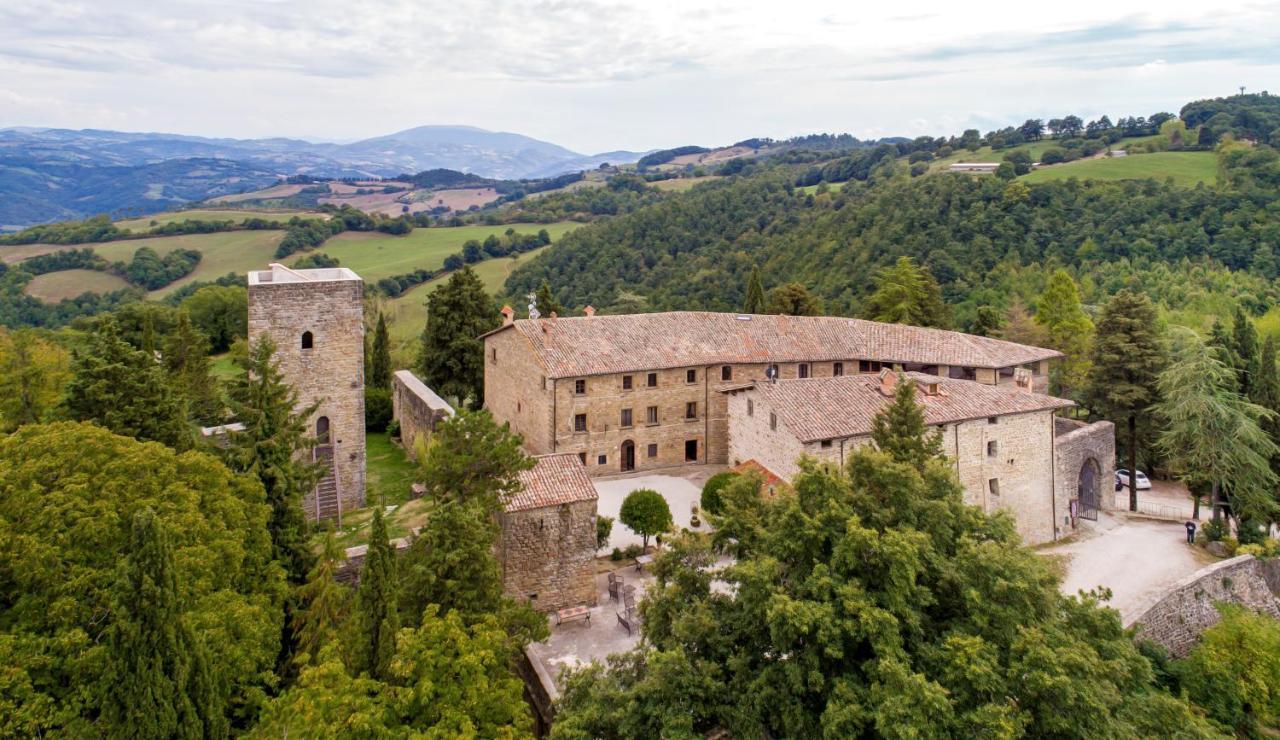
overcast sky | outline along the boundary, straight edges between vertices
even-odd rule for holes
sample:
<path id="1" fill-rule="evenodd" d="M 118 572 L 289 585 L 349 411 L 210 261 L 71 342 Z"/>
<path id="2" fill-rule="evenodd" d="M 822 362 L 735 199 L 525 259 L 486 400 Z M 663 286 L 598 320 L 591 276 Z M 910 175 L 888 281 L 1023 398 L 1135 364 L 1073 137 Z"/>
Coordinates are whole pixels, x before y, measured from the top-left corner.
<path id="1" fill-rule="evenodd" d="M 536 136 L 582 152 L 722 144 L 752 136 L 784 137 L 813 132 L 849 132 L 861 137 L 957 133 L 968 126 L 984 130 L 1034 117 L 1147 114 L 1176 108 L 1190 99 L 1280 87 L 1280 3 L 1132 2 L 1011 3 L 899 2 L 746 2 L 563 0 L 221 0 L 206 2 L 179 0 L 1 0 L 0 5 L 0 125 L 159 131 L 233 137 L 287 136 L 345 142 L 424 124 L 466 124 Z"/>

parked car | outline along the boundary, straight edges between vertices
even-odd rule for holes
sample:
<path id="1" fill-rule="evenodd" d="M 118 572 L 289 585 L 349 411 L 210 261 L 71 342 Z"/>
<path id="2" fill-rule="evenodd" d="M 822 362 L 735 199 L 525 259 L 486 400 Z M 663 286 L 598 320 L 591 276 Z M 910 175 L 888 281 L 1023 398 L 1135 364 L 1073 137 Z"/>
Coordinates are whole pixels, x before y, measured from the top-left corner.
<path id="1" fill-rule="evenodd" d="M 1115 471 L 1115 479 L 1116 489 L 1119 490 L 1123 487 L 1129 485 L 1129 471 L 1126 469 L 1120 469 Z M 1147 490 L 1152 488 L 1151 483 L 1145 474 L 1141 471 L 1136 471 L 1136 486 L 1138 490 Z"/>

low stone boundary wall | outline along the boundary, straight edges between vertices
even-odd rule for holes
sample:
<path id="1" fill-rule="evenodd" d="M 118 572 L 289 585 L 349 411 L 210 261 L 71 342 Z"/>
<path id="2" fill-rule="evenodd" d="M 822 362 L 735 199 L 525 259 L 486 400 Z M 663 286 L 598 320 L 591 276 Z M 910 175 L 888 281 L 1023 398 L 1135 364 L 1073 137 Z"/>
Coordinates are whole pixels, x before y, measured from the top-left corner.
<path id="1" fill-rule="evenodd" d="M 345 559 L 338 567 L 334 578 L 339 582 L 353 585 L 358 582 L 360 573 L 368 550 L 368 545 L 360 545 L 345 549 Z M 402 555 L 411 546 L 412 538 L 406 537 L 389 540 L 390 544 L 395 548 L 397 555 Z"/>
<path id="2" fill-rule="evenodd" d="M 1136 638 L 1149 640 L 1163 646 L 1173 658 L 1185 657 L 1198 640 L 1201 633 L 1221 619 L 1215 605 L 1223 602 L 1235 604 L 1280 618 L 1280 605 L 1274 589 L 1280 584 L 1280 561 L 1259 561 L 1251 555 L 1242 555 L 1206 567 L 1175 583 L 1152 598 L 1150 605 L 1127 625 L 1135 628 Z"/>
<path id="3" fill-rule="evenodd" d="M 406 369 L 393 374 L 392 385 L 393 416 L 399 423 L 401 440 L 404 448 L 411 459 L 415 453 L 415 441 L 418 437 L 429 434 L 441 421 L 454 415 L 454 409 L 412 373 Z"/>

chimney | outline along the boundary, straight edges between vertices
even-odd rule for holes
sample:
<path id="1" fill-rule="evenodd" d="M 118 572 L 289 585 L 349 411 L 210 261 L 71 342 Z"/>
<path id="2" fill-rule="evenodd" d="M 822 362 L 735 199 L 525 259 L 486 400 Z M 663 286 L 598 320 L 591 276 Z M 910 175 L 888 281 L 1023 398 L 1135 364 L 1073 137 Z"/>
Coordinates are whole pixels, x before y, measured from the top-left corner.
<path id="1" fill-rule="evenodd" d="M 881 369 L 880 376 L 880 385 L 879 389 L 882 394 L 886 396 L 893 396 L 895 392 L 898 376 L 896 372 L 889 368 Z"/>
<path id="2" fill-rule="evenodd" d="M 589 318 L 594 316 L 596 312 L 593 306 L 588 305 L 588 306 L 584 308 L 584 312 L 585 316 Z"/>
<path id="3" fill-rule="evenodd" d="M 1031 371 L 1023 367 L 1017 367 L 1014 372 L 1014 378 L 1015 384 L 1018 389 L 1028 393 L 1034 392 L 1033 385 L 1033 379 Z"/>
<path id="4" fill-rule="evenodd" d="M 504 318 L 503 325 L 508 326 L 513 324 L 515 312 L 509 305 L 504 305 L 500 311 Z"/>

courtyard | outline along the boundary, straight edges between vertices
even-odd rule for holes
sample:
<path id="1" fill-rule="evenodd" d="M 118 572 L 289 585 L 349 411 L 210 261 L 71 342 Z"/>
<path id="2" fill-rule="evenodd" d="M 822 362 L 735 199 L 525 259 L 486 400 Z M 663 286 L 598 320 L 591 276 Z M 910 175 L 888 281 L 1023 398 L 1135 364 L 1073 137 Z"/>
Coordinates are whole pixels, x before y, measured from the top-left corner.
<path id="1" fill-rule="evenodd" d="M 724 466 L 696 465 L 650 472 L 597 478 L 593 481 L 598 494 L 597 515 L 611 517 L 615 520 L 609 541 L 600 553 L 607 554 L 615 548 L 624 549 L 631 545 L 640 546 L 643 538 L 618 520 L 620 509 L 627 495 L 634 490 L 648 488 L 661 494 L 670 508 L 675 530 L 687 528 L 697 531 L 710 531 L 704 517 L 699 528 L 690 527 L 693 508 L 699 504 L 702 487 L 709 477 L 724 470 Z"/>

